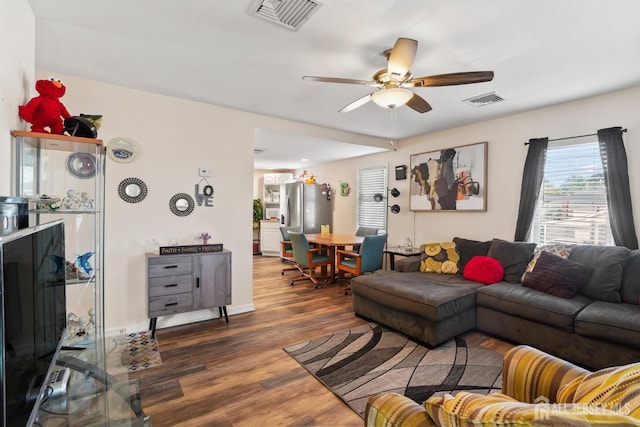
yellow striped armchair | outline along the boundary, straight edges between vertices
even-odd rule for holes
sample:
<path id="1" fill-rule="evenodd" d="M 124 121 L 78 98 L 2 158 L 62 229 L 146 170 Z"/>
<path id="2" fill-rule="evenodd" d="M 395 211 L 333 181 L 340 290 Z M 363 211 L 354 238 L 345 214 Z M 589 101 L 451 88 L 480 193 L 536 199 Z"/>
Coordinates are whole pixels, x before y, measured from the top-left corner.
<path id="1" fill-rule="evenodd" d="M 606 368 L 597 372 L 591 372 L 529 346 L 519 345 L 506 352 L 503 362 L 502 392 L 488 395 L 460 392 L 453 396 L 448 395 L 430 398 L 421 405 L 397 393 L 380 393 L 369 398 L 365 412 L 365 425 L 380 427 L 400 427 L 491 425 L 495 426 L 510 425 L 577 425 L 586 423 L 590 425 L 640 425 L 640 363 L 617 367 Z"/>

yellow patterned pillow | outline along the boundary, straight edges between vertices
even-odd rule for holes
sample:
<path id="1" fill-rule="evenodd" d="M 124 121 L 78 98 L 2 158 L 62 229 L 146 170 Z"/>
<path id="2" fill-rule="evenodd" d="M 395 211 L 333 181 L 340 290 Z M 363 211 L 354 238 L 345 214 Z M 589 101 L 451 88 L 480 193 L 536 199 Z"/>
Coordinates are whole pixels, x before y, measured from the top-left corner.
<path id="1" fill-rule="evenodd" d="M 424 403 L 425 409 L 436 425 L 444 427 L 471 426 L 514 426 L 554 426 L 558 425 L 569 426 L 599 425 L 614 426 L 640 426 L 640 420 L 606 409 L 588 405 L 576 404 L 557 404 L 539 403 L 535 404 L 519 402 L 508 396 L 500 393 L 492 393 L 488 395 L 482 395 L 465 392 L 458 392 L 455 397 L 450 395 L 430 398 Z"/>
<path id="2" fill-rule="evenodd" d="M 420 272 L 430 272 L 446 274 L 458 274 L 458 262 L 460 258 L 454 242 L 438 242 L 436 243 L 428 243 L 421 246 L 422 256 L 421 254 Z"/>
<path id="3" fill-rule="evenodd" d="M 607 368 L 585 375 L 577 388 L 573 397 L 573 403 L 586 404 L 613 410 L 636 418 L 640 418 L 640 362 L 627 365 Z"/>

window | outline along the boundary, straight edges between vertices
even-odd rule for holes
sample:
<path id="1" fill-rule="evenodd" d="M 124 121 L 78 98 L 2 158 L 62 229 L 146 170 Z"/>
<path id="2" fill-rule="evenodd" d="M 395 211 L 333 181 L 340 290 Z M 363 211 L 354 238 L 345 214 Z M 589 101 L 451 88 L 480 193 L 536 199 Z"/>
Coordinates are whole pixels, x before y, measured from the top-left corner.
<path id="1" fill-rule="evenodd" d="M 606 245 L 614 245 L 610 228 L 606 192 L 599 146 L 596 136 L 579 140 L 563 141 L 550 141 L 547 149 L 543 182 L 533 219 L 531 241 L 542 244 L 553 241 L 559 241 L 583 244 Z"/>
<path id="2" fill-rule="evenodd" d="M 374 201 L 374 194 L 380 193 L 386 196 L 387 180 L 387 166 L 378 166 L 358 170 L 357 175 L 357 227 L 362 226 L 375 227 L 381 230 L 385 229 L 387 210 L 387 201 L 386 199 L 381 202 Z"/>

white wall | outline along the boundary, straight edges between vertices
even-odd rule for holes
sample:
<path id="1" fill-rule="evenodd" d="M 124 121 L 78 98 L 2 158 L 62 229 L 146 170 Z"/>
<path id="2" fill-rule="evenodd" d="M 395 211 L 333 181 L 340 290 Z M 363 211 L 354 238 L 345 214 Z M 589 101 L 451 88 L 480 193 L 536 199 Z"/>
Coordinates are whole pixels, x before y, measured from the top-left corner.
<path id="1" fill-rule="evenodd" d="M 29 100 L 34 89 L 35 28 L 35 19 L 27 0 L 14 0 L 7 2 L 3 2 L 0 18 L 0 28 L 2 32 L 0 36 L 0 159 L 2 166 L 0 170 L 0 196 L 10 196 L 12 191 L 11 180 L 12 174 L 10 161 L 11 155 L 11 141 L 10 130 L 15 129 L 28 129 L 26 124 L 19 119 L 18 112 L 18 106 L 23 105 Z"/>
<path id="2" fill-rule="evenodd" d="M 624 136 L 629 165 L 629 171 L 636 229 L 640 226 L 640 173 L 635 166 L 640 164 L 640 87 L 630 89 L 503 118 L 416 137 L 398 142 L 399 151 L 372 155 L 356 159 L 347 160 L 314 168 L 314 173 L 332 177 L 331 185 L 338 189 L 339 180 L 347 181 L 353 190 L 348 197 L 335 196 L 334 229 L 338 232 L 352 232 L 355 228 L 356 168 L 385 164 L 389 166 L 389 188 L 397 187 L 402 194 L 390 202 L 400 204 L 401 211 L 398 215 L 389 215 L 389 245 L 403 244 L 408 236 L 417 244 L 433 241 L 449 240 L 456 236 L 484 240 L 496 237 L 510 240 L 514 237 L 523 167 L 527 149 L 523 143 L 531 138 L 548 136 L 554 138 L 594 133 L 601 128 L 617 126 L 627 127 L 628 131 Z M 413 212 L 409 210 L 408 196 L 410 179 L 395 181 L 395 165 L 409 165 L 410 155 L 479 142 L 488 141 L 488 189 L 487 212 Z"/>
<path id="3" fill-rule="evenodd" d="M 131 163 L 123 164 L 107 159 L 105 225 L 105 322 L 107 329 L 126 327 L 130 331 L 145 329 L 148 325 L 146 314 L 145 253 L 153 249 L 153 238 L 165 246 L 176 239 L 180 244 L 195 244 L 197 235 L 205 231 L 213 236 L 212 243 L 220 243 L 233 252 L 232 287 L 232 306 L 228 308 L 230 314 L 253 310 L 252 279 L 252 201 L 254 194 L 253 154 L 255 129 L 261 128 L 299 132 L 344 140 L 365 140 L 363 136 L 296 123 L 205 104 L 148 93 L 44 70 L 37 70 L 37 78 L 53 75 L 61 79 L 67 88 L 66 95 L 61 100 L 72 114 L 100 114 L 104 115 L 98 135 L 106 143 L 116 136 L 131 138 L 141 147 L 141 155 Z M 201 179 L 198 175 L 198 167 L 210 167 L 214 175 L 206 180 L 214 187 L 213 207 L 196 206 L 195 212 L 186 217 L 177 217 L 170 212 L 168 205 L 170 197 L 179 192 L 194 195 L 195 186 Z M 140 203 L 130 204 L 121 200 L 117 193 L 118 184 L 127 176 L 142 179 L 148 186 L 148 197 Z M 158 328 L 217 316 L 217 309 L 165 317 L 158 320 Z"/>

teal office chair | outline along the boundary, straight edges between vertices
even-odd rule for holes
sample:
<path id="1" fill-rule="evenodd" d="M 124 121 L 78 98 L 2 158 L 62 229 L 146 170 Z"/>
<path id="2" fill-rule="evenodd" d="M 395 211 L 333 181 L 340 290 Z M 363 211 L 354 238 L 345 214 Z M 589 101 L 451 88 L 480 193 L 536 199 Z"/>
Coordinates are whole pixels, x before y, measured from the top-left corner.
<path id="1" fill-rule="evenodd" d="M 344 278 L 345 273 L 349 273 L 353 277 L 375 271 L 382 268 L 383 258 L 383 253 L 387 239 L 387 233 L 380 235 L 373 235 L 365 236 L 361 245 L 358 253 L 342 250 L 336 250 L 337 260 L 337 266 L 338 274 L 340 279 Z M 349 294 L 350 288 L 348 285 L 345 289 L 345 294 Z"/>
<path id="2" fill-rule="evenodd" d="M 377 235 L 379 230 L 377 229 L 379 228 L 372 227 L 360 226 L 356 231 L 356 236 L 360 236 Z M 357 246 L 353 247 L 352 252 L 357 253 L 359 252 L 359 248 L 360 247 Z"/>
<path id="3" fill-rule="evenodd" d="M 281 225 L 280 230 L 282 238 L 281 241 L 281 258 L 282 262 L 291 263 L 293 262 L 294 258 L 293 248 L 289 236 L 289 231 L 287 227 Z M 286 267 L 281 270 L 281 275 L 284 275 L 285 271 L 296 271 L 299 269 L 295 266 L 290 267 Z"/>
<path id="4" fill-rule="evenodd" d="M 288 233 L 292 245 L 296 267 L 299 270 L 303 277 L 299 279 L 295 279 L 291 281 L 291 285 L 300 280 L 310 280 L 314 283 L 314 287 L 318 289 L 319 279 L 323 279 L 315 275 L 315 267 L 330 267 L 334 261 L 332 253 L 329 248 L 323 247 L 311 248 L 307 239 L 303 233 L 291 231 Z"/>

